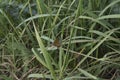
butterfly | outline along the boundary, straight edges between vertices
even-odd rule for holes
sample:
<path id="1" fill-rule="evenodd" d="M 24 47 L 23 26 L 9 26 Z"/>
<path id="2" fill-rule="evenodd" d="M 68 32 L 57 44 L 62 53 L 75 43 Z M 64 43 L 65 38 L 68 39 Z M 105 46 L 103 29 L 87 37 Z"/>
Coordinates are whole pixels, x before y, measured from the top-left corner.
<path id="1" fill-rule="evenodd" d="M 60 47 L 61 45 L 61 44 L 58 38 L 56 38 L 52 44 L 53 46 Z"/>

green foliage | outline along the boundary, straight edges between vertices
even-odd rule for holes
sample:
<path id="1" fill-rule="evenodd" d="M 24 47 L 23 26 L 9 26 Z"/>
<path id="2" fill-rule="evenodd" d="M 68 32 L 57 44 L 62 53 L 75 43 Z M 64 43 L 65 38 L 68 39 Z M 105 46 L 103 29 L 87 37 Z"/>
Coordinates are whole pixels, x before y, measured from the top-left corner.
<path id="1" fill-rule="evenodd" d="M 45 79 L 54 80 L 107 80 L 105 79 L 112 80 L 118 80 L 120 75 L 120 46 L 120 0 L 26 0 L 22 1 L 18 0 L 0 0 L 0 58 L 1 56 L 0 63 L 0 79 L 11 80 L 25 80 L 40 79 L 47 80 Z"/>

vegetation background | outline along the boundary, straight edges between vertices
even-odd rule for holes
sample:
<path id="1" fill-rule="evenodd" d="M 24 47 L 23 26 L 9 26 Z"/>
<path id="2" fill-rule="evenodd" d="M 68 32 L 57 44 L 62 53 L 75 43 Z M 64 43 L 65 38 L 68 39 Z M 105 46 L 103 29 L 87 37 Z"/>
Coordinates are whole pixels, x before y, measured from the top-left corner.
<path id="1" fill-rule="evenodd" d="M 0 0 L 0 80 L 120 80 L 120 0 Z"/>

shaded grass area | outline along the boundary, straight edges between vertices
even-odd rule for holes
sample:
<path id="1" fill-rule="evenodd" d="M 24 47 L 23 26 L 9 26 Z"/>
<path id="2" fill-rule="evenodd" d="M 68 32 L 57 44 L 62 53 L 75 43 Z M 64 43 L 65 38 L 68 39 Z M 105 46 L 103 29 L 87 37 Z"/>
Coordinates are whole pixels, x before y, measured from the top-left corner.
<path id="1" fill-rule="evenodd" d="M 24 1 L 14 0 L 1 0 L 0 3 L 0 61 L 0 79 L 7 80 L 31 80 L 35 79 L 45 80 L 119 80 L 120 78 L 120 38 L 120 0 L 62 0 L 28 0 Z"/>

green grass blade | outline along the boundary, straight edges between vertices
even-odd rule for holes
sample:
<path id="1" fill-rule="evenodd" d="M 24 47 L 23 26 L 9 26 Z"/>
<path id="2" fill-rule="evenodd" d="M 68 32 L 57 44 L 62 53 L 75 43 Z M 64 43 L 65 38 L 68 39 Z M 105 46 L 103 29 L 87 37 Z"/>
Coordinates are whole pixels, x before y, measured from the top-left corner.
<path id="1" fill-rule="evenodd" d="M 94 76 L 86 71 L 82 69 L 78 68 L 78 70 L 86 76 L 91 78 L 92 79 L 98 80 L 97 77 Z"/>
<path id="2" fill-rule="evenodd" d="M 50 71 L 52 75 L 52 78 L 53 76 L 54 80 L 57 80 L 55 73 L 55 72 L 51 63 L 52 63 L 50 58 L 50 54 L 49 54 L 44 46 L 44 45 L 40 36 L 39 35 L 39 34 L 35 26 L 34 24 L 34 26 L 35 32 L 38 43 L 41 49 L 41 51 L 43 54 L 45 61 L 47 65 L 47 67 Z"/>

